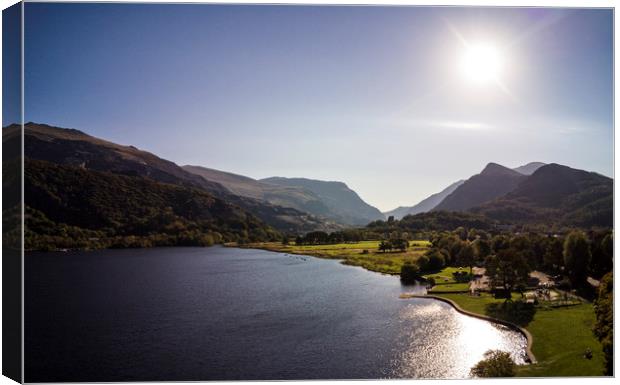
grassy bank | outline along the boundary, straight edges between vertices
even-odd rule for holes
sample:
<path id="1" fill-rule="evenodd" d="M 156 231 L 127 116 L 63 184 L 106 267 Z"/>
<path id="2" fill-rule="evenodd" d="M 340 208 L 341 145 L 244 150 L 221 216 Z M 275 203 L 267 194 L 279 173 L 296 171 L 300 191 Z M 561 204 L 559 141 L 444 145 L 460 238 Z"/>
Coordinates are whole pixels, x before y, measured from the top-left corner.
<path id="1" fill-rule="evenodd" d="M 516 322 L 527 329 L 533 337 L 532 351 L 538 360 L 537 364 L 523 366 L 518 368 L 518 375 L 528 377 L 551 376 L 603 376 L 603 353 L 600 344 L 592 333 L 595 317 L 592 304 L 584 303 L 579 305 L 559 308 L 537 308 L 530 318 Z M 487 315 L 513 322 L 516 320 L 491 312 L 493 308 L 501 304 L 503 300 L 493 298 L 489 293 L 476 297 L 465 294 L 444 294 L 438 293 L 437 295 L 454 301 L 463 309 L 483 315 Z M 589 348 L 593 353 L 592 359 L 585 359 L 584 352 Z"/>
<path id="2" fill-rule="evenodd" d="M 368 270 L 378 272 L 390 274 L 399 274 L 401 267 L 405 261 L 416 261 L 418 257 L 426 252 L 430 244 L 428 241 L 410 241 L 410 247 L 404 252 L 397 251 L 389 252 L 380 252 L 378 249 L 379 241 L 363 241 L 356 243 L 344 243 L 329 245 L 306 245 L 302 246 L 292 245 L 284 245 L 276 242 L 246 244 L 245 247 L 257 248 L 286 253 L 309 255 L 317 257 L 333 259 L 342 259 L 344 264 L 360 266 Z"/>

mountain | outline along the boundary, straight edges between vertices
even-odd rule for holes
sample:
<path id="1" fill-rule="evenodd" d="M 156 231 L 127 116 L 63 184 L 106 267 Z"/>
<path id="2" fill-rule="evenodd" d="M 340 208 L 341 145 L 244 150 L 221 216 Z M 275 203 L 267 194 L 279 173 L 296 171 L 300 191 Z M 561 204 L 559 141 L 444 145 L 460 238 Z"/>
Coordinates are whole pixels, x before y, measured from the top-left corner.
<path id="1" fill-rule="evenodd" d="M 588 228 L 594 226 L 609 227 L 613 226 L 613 179 L 591 172 L 580 170 L 557 164 L 550 164 L 541 167 L 523 181 L 512 191 L 503 196 L 472 209 L 471 211 L 503 222 L 522 223 L 555 223 L 566 226 L 576 226 Z"/>
<path id="2" fill-rule="evenodd" d="M 265 201 L 277 206 L 289 207 L 315 215 L 315 216 L 338 220 L 337 216 L 332 218 L 329 208 L 322 202 L 321 198 L 311 191 L 301 187 L 293 186 L 283 186 L 264 182 L 244 176 L 199 166 L 189 166 L 183 166 L 184 170 L 200 176 L 207 180 L 221 184 L 233 193 L 237 195 Z"/>
<path id="3" fill-rule="evenodd" d="M 147 178 L 162 183 L 172 184 L 183 187 L 200 189 L 225 202 L 235 205 L 256 216 L 269 225 L 281 231 L 292 232 L 302 232 L 316 230 L 329 230 L 330 226 L 313 216 L 290 207 L 276 206 L 259 200 L 236 195 L 220 184 L 208 180 L 189 172 L 172 162 L 132 146 L 125 146 L 97 138 L 78 130 L 55 127 L 43 124 L 27 123 L 24 127 L 24 149 L 26 158 L 92 171 L 106 172 L 133 177 Z M 18 133 L 22 128 L 16 124 L 3 129 L 11 136 L 11 131 Z M 13 139 L 18 141 L 19 135 L 15 134 Z"/>
<path id="4" fill-rule="evenodd" d="M 328 209 L 331 217 L 342 223 L 353 225 L 365 225 L 372 221 L 380 219 L 384 219 L 384 215 L 376 208 L 363 201 L 356 192 L 352 190 L 343 182 L 313 180 L 304 178 L 296 178 L 270 177 L 272 178 L 261 179 L 260 181 L 271 185 L 302 188 L 315 194 Z"/>
<path id="5" fill-rule="evenodd" d="M 489 163 L 480 173 L 471 177 L 459 186 L 433 209 L 433 211 L 464 211 L 506 194 L 516 188 L 520 182 L 528 177 L 516 171 L 515 171 L 495 163 Z"/>
<path id="6" fill-rule="evenodd" d="M 400 219 L 407 215 L 413 215 L 430 211 L 440 203 L 443 199 L 454 191 L 454 190 L 465 182 L 464 180 L 459 180 L 437 193 L 431 195 L 413 206 L 405 207 L 407 206 L 402 206 L 390 211 L 383 213 L 387 217 L 392 216 L 396 219 Z"/>
<path id="7" fill-rule="evenodd" d="M 539 162 L 531 162 L 527 164 L 519 167 L 513 168 L 513 170 L 524 175 L 531 175 L 537 170 L 541 167 L 546 165 L 545 163 Z"/>

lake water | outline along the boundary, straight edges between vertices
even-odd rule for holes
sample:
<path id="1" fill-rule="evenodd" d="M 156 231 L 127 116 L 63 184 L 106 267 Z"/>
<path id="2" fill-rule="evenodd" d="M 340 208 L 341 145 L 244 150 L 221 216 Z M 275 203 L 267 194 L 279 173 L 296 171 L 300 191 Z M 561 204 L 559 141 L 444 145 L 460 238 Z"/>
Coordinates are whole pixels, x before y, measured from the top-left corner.
<path id="1" fill-rule="evenodd" d="M 25 374 L 27 382 L 66 381 L 179 380 L 230 380 L 408 378 L 463 378 L 488 348 L 510 351 L 516 360 L 523 362 L 526 340 L 521 334 L 502 326 L 462 315 L 446 304 L 432 299 L 398 299 L 402 292 L 424 292 L 422 287 L 402 286 L 398 278 L 343 265 L 337 261 L 247 249 L 214 247 L 210 248 L 166 248 L 57 253 L 27 253 L 25 261 Z"/>

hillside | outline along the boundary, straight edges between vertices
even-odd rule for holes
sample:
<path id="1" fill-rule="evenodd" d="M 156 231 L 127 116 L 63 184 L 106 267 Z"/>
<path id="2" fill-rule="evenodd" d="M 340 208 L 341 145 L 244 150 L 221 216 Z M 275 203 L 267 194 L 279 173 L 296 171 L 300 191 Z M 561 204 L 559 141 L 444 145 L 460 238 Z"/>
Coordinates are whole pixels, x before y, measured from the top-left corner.
<path id="1" fill-rule="evenodd" d="M 405 207 L 402 206 L 390 211 L 383 213 L 387 217 L 392 216 L 396 219 L 400 219 L 407 215 L 413 215 L 430 211 L 445 199 L 445 197 L 452 193 L 457 188 L 465 182 L 464 180 L 459 180 L 437 193 L 431 195 L 413 206 Z"/>
<path id="2" fill-rule="evenodd" d="M 329 210 L 331 218 L 336 218 L 339 222 L 354 225 L 365 225 L 372 221 L 384 218 L 384 215 L 376 208 L 363 201 L 356 192 L 352 190 L 343 182 L 313 180 L 304 178 L 294 178 L 272 177 L 260 180 L 264 183 L 280 186 L 304 188 L 303 189 L 313 192 Z"/>
<path id="3" fill-rule="evenodd" d="M 476 207 L 472 211 L 503 222 L 524 223 L 538 222 L 553 223 L 570 226 L 590 227 L 594 226 L 613 227 L 613 180 L 597 173 L 580 170 L 557 164 L 550 164 L 540 168 L 524 181 L 513 191 L 504 196 Z"/>
<path id="4" fill-rule="evenodd" d="M 133 146 L 124 146 L 94 137 L 77 130 L 54 127 L 42 124 L 28 123 L 24 129 L 25 138 L 24 145 L 25 156 L 30 159 L 42 160 L 61 165 L 65 165 L 93 171 L 109 172 L 120 175 L 148 178 L 159 182 L 200 189 L 222 200 L 238 206 L 260 218 L 264 222 L 281 231 L 298 232 L 331 229 L 330 225 L 306 213 L 293 208 L 276 206 L 259 200 L 236 195 L 220 184 L 208 180 L 189 172 L 172 162 L 145 151 L 140 150 Z M 11 135 L 11 131 L 19 132 L 20 127 L 15 125 L 6 128 L 9 140 L 19 140 L 19 135 Z"/>
<path id="5" fill-rule="evenodd" d="M 266 241 L 280 238 L 278 233 L 251 214 L 200 189 L 158 182 L 148 178 L 137 176 L 129 176 L 36 160 L 26 159 L 24 172 L 26 209 L 26 249 L 121 247 L 187 245 L 207 245 L 224 241 Z"/>
<path id="6" fill-rule="evenodd" d="M 207 180 L 221 184 L 233 193 L 237 195 L 265 201 L 274 205 L 285 207 L 290 207 L 320 217 L 326 218 L 337 221 L 339 218 L 331 215 L 329 208 L 321 201 L 321 198 L 311 191 L 301 187 L 295 186 L 285 186 L 274 184 L 266 183 L 244 176 L 231 173 L 198 166 L 189 166 L 183 166 L 184 170 L 200 176 Z"/>
<path id="7" fill-rule="evenodd" d="M 489 163 L 480 173 L 471 177 L 458 187 L 433 209 L 433 211 L 464 211 L 482 204 L 486 202 L 502 196 L 514 190 L 527 176 L 495 163 Z"/>

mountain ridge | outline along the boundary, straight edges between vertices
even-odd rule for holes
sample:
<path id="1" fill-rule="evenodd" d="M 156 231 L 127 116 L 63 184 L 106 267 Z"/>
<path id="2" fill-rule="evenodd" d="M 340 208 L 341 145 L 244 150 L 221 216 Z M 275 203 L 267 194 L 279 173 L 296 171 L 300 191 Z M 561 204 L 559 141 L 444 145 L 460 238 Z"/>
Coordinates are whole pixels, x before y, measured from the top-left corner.
<path id="1" fill-rule="evenodd" d="M 526 176 L 518 172 L 504 166 L 492 162 L 487 164 L 480 173 L 472 176 L 459 186 L 433 209 L 433 211 L 463 211 L 504 195 L 514 189 Z"/>
<path id="2" fill-rule="evenodd" d="M 463 179 L 453 183 L 439 192 L 431 195 L 412 206 L 401 206 L 395 209 L 383 213 L 387 217 L 392 216 L 396 219 L 400 219 L 407 215 L 413 215 L 430 211 L 442 201 L 447 196 L 453 192 L 453 191 L 466 181 Z"/>
<path id="3" fill-rule="evenodd" d="M 384 218 L 384 215 L 376 208 L 367 203 L 353 190 L 348 187 L 345 182 L 337 181 L 324 181 L 306 178 L 297 178 L 272 177 L 268 178 L 260 179 L 261 182 L 283 186 L 296 187 L 300 187 L 308 190 L 320 197 L 323 202 L 334 216 L 336 216 L 346 223 L 353 225 L 365 225 L 371 221 Z"/>

